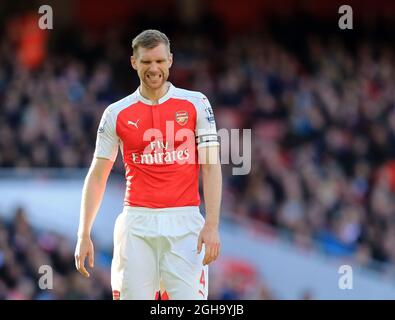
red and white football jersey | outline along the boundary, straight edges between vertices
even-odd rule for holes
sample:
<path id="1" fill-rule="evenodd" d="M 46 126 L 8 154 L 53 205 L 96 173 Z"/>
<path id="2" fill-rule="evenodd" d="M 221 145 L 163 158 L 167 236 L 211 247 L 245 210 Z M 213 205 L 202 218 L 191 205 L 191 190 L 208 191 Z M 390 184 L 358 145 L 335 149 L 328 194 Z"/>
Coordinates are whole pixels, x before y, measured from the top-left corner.
<path id="1" fill-rule="evenodd" d="M 177 88 L 170 84 L 169 90 L 159 101 L 158 105 L 153 105 L 151 101 L 141 96 L 139 88 L 132 94 L 108 106 L 104 112 L 98 129 L 95 152 L 94 156 L 115 161 L 119 148 L 122 154 L 126 172 L 126 189 L 124 205 L 153 208 L 196 206 L 200 205 L 199 188 L 199 166 L 197 158 L 197 148 L 219 145 L 215 121 L 212 109 L 208 100 L 202 93 Z"/>

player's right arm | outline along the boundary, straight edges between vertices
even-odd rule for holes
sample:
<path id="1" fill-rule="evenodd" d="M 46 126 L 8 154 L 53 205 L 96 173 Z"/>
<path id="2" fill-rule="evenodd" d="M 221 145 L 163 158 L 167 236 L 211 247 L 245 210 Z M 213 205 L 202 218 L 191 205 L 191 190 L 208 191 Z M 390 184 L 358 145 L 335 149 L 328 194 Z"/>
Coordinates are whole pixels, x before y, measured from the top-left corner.
<path id="1" fill-rule="evenodd" d="M 89 266 L 93 269 L 94 261 L 94 249 L 90 234 L 94 220 L 101 204 L 107 181 L 117 155 L 119 144 L 119 138 L 116 133 L 116 124 L 115 115 L 112 111 L 111 107 L 108 107 L 103 114 L 97 133 L 96 146 L 93 160 L 85 180 L 83 188 L 82 195 L 79 226 L 77 236 L 77 243 L 75 253 L 75 262 L 77 270 L 85 277 L 90 277 L 85 267 L 85 259 L 89 258 Z"/>
<path id="2" fill-rule="evenodd" d="M 77 237 L 77 243 L 75 253 L 75 262 L 77 270 L 85 277 L 89 277 L 89 274 L 85 267 L 85 259 L 88 258 L 89 265 L 92 269 L 94 266 L 94 249 L 90 234 L 91 234 L 91 229 L 101 203 L 109 175 L 113 166 L 113 162 L 107 159 L 99 158 L 94 158 L 91 165 L 85 180 L 83 187 L 80 214 L 80 219 Z"/>

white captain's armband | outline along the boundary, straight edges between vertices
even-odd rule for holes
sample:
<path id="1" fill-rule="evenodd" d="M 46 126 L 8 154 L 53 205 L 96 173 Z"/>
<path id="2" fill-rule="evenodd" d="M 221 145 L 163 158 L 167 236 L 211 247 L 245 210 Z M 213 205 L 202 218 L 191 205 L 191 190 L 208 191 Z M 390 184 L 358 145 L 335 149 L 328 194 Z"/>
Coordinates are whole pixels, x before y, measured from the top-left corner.
<path id="1" fill-rule="evenodd" d="M 210 104 L 208 99 L 203 95 L 197 99 L 196 108 L 197 113 L 196 136 L 196 141 L 198 148 L 202 147 L 213 146 L 219 146 L 219 141 L 216 128 L 216 124 L 213 110 Z"/>

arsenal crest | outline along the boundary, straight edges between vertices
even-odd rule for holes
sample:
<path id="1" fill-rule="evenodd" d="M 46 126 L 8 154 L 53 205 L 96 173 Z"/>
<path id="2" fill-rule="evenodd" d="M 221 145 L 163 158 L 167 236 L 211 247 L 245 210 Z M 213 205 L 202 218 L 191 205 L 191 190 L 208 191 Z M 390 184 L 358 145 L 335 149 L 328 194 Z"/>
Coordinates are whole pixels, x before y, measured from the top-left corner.
<path id="1" fill-rule="evenodd" d="M 175 114 L 175 119 L 178 124 L 182 126 L 183 126 L 187 123 L 189 118 L 188 113 L 189 112 L 183 111 L 177 111 Z"/>

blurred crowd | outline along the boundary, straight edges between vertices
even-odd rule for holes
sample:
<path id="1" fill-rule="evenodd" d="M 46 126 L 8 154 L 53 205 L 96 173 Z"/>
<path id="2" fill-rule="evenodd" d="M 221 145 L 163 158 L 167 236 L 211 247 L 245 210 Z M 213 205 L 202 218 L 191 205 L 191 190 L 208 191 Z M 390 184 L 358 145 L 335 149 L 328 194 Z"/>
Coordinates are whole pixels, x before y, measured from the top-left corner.
<path id="1" fill-rule="evenodd" d="M 228 102 L 219 96 L 216 106 L 221 108 L 217 117 L 219 124 L 228 117 L 221 117 L 222 109 L 232 120 L 224 126 L 253 128 L 252 175 L 229 177 L 229 195 L 234 201 L 224 202 L 240 216 L 246 216 L 276 227 L 299 246 L 308 249 L 319 246 L 325 253 L 355 260 L 360 264 L 393 272 L 393 268 L 385 268 L 395 262 L 395 206 L 394 197 L 395 187 L 394 172 L 395 115 L 394 48 L 383 45 L 375 48 L 367 43 L 358 44 L 354 50 L 347 50 L 345 43 L 335 39 L 324 40 L 317 37 L 310 37 L 307 43 L 309 61 L 303 64 L 296 56 L 273 43 L 248 41 L 248 45 L 235 48 L 240 61 L 236 64 L 229 63 L 225 78 L 218 79 L 235 98 Z M 245 63 L 240 57 L 247 57 Z"/>
<path id="2" fill-rule="evenodd" d="M 109 267 L 111 259 L 110 255 L 96 248 L 96 267 L 92 270 L 90 279 L 84 278 L 75 271 L 74 262 L 74 248 L 69 239 L 48 230 L 37 230 L 28 222 L 27 215 L 23 208 L 17 208 L 11 221 L 0 219 L 0 300 L 6 299 L 11 300 L 55 300 L 107 299 L 112 299 L 109 276 Z"/>
<path id="3" fill-rule="evenodd" d="M 305 250 L 320 248 L 325 253 L 354 260 L 362 265 L 388 271 L 395 261 L 395 59 L 393 46 L 362 41 L 351 47 L 337 37 L 307 36 L 303 54 L 266 35 L 236 36 L 220 44 L 204 35 L 170 34 L 175 61 L 170 73 L 170 80 L 174 85 L 203 92 L 209 98 L 214 110 L 218 129 L 252 128 L 252 147 L 251 158 L 252 166 L 250 175 L 232 176 L 232 165 L 223 165 L 224 185 L 223 214 L 241 221 L 251 219 L 273 227 L 277 232 Z M 21 65 L 14 54 L 12 41 L 5 36 L 0 45 L 0 167 L 11 168 L 58 167 L 87 167 L 91 162 L 99 120 L 106 106 L 135 90 L 138 84 L 137 77 L 129 65 L 131 34 L 128 38 L 112 30 L 102 35 L 83 34 L 70 52 L 50 53 L 40 68 L 28 70 Z M 0 224 L 0 249 L 1 254 L 0 295 L 4 293 L 4 285 L 19 288 L 15 294 L 31 297 L 35 295 L 30 278 L 26 277 L 15 283 L 17 277 L 39 262 L 50 259 L 60 267 L 55 279 L 65 282 L 71 288 L 55 294 L 65 298 L 73 295 L 74 278 L 72 252 L 65 240 L 47 232 L 36 235 L 19 213 L 11 225 Z M 97 289 L 84 284 L 85 297 L 105 297 L 109 284 L 102 281 Z M 123 165 L 118 158 L 114 170 L 123 173 Z M 18 264 L 23 261 L 25 270 Z M 29 237 L 38 237 L 36 242 Z M 103 279 L 99 272 L 97 279 Z"/>

